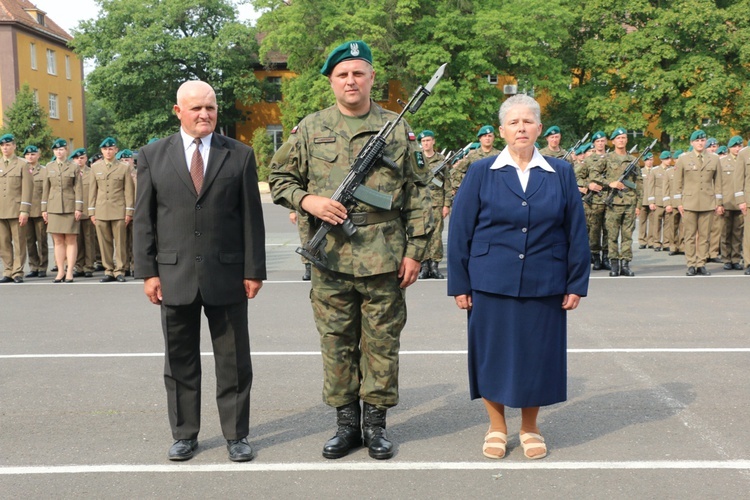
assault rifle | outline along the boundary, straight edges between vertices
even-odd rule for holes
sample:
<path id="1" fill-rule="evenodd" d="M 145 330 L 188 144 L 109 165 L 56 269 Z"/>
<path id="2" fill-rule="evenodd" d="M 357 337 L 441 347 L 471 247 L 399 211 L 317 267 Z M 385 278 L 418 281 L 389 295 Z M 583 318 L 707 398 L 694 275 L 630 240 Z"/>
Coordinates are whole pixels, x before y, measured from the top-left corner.
<path id="1" fill-rule="evenodd" d="M 604 191 L 597 191 L 589 190 L 583 198 L 583 201 L 589 205 L 591 205 L 594 196 L 602 196 Z M 591 182 L 600 186 L 605 189 L 607 186 L 602 178 L 602 180 L 592 180 Z M 634 145 L 628 153 L 629 155 L 636 151 L 638 146 Z M 610 152 L 608 148 L 605 152 L 607 154 Z"/>
<path id="2" fill-rule="evenodd" d="M 355 206 L 355 199 L 384 210 L 391 210 L 392 196 L 366 187 L 363 183 L 369 173 L 377 163 L 381 162 L 389 168 L 397 170 L 398 166 L 394 161 L 384 155 L 384 151 L 387 144 L 386 139 L 393 131 L 406 112 L 416 113 L 444 73 L 447 62 L 439 67 L 426 86 L 419 86 L 401 112 L 393 122 L 387 121 L 377 134 L 370 137 L 351 165 L 349 172 L 331 197 L 331 199 L 340 203 L 349 211 Z M 320 269 L 326 269 L 327 257 L 325 250 L 327 242 L 326 236 L 335 225 L 323 221 L 313 237 L 302 246 L 297 248 L 296 252 L 303 256 Z M 348 217 L 341 225 L 342 229 L 346 235 L 351 237 L 358 230 Z"/>
<path id="3" fill-rule="evenodd" d="M 562 159 L 562 160 L 567 161 L 568 161 L 568 157 L 577 149 L 588 139 L 589 135 L 588 131 L 584 137 L 580 139 L 575 143 L 573 147 L 569 149 Z"/>
<path id="4" fill-rule="evenodd" d="M 431 182 L 440 187 L 442 187 L 444 183 L 444 176 L 443 172 L 448 165 L 452 165 L 457 161 L 465 156 L 471 149 L 473 143 L 469 143 L 463 148 L 450 153 L 440 164 L 430 170 L 432 177 Z"/>
<path id="5" fill-rule="evenodd" d="M 653 148 L 657 141 L 655 138 L 652 143 L 640 153 L 640 155 L 632 161 L 625 169 L 621 175 L 616 181 L 625 184 L 625 188 L 621 190 L 616 188 L 612 188 L 610 193 L 605 200 L 605 204 L 611 207 L 615 196 L 623 197 L 623 193 L 629 188 L 635 189 L 636 185 L 630 181 L 625 180 L 634 171 L 642 157 L 649 152 Z"/>

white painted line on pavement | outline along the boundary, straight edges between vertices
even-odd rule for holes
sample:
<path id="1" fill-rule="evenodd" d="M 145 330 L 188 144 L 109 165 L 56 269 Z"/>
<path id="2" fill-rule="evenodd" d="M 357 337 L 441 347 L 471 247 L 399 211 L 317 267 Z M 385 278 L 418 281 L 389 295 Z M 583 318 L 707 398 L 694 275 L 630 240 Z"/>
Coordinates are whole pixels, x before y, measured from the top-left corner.
<path id="1" fill-rule="evenodd" d="M 71 474 L 117 473 L 236 472 L 319 472 L 400 470 L 404 471 L 459 470 L 659 470 L 707 470 L 716 469 L 745 470 L 750 469 L 750 460 L 729 460 L 727 461 L 685 461 L 577 462 L 507 462 L 503 463 L 493 462 L 369 462 L 277 463 L 262 464 L 258 463 L 235 464 L 177 465 L 152 464 L 134 465 L 119 464 L 101 465 L 35 466 L 23 467 L 0 467 L 0 475 Z"/>

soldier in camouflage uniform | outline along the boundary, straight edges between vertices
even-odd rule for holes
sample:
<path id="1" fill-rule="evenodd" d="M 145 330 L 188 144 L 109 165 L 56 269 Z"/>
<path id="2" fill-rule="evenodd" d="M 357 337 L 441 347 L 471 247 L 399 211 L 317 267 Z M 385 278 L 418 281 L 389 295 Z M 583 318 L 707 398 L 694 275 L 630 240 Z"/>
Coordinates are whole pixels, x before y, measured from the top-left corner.
<path id="1" fill-rule="evenodd" d="M 634 171 L 622 182 L 618 180 L 626 168 L 635 158 L 627 152 L 627 131 L 620 126 L 610 136 L 615 150 L 607 155 L 605 181 L 610 190 L 617 189 L 622 196 L 614 195 L 612 206 L 608 207 L 605 220 L 608 236 L 608 248 L 611 268 L 609 276 L 635 276 L 628 264 L 632 259 L 632 237 L 635 226 L 635 220 L 639 213 L 643 195 L 643 185 L 640 168 L 636 167 Z M 618 246 L 618 236 L 620 241 Z"/>
<path id="2" fill-rule="evenodd" d="M 375 75 L 370 48 L 360 40 L 340 45 L 330 53 L 320 73 L 328 77 L 336 100 L 336 105 L 307 116 L 292 131 L 287 141 L 273 156 L 269 181 L 274 202 L 336 226 L 327 235 L 327 269 L 313 268 L 311 302 L 320 339 L 324 368 L 323 400 L 337 409 L 337 434 L 324 444 L 323 457 L 338 458 L 364 443 L 373 459 L 389 459 L 393 454 L 393 444 L 386 437 L 386 410 L 398 403 L 398 378 L 400 334 L 406 322 L 405 288 L 416 281 L 433 223 L 431 214 L 426 172 L 417 170 L 415 136 L 407 124 L 401 120 L 387 139 L 385 153 L 398 167 L 377 165 L 366 179 L 366 186 L 392 196 L 392 210 L 384 211 L 360 202 L 348 213 L 343 205 L 330 198 L 348 172 L 356 156 L 368 140 L 397 115 L 378 106 L 370 97 Z M 348 237 L 339 226 L 347 218 L 358 227 L 356 233 Z"/>
<path id="3" fill-rule="evenodd" d="M 562 159 L 567 154 L 566 150 L 560 147 L 561 137 L 561 132 L 559 126 L 553 125 L 546 130 L 543 136 L 547 142 L 547 146 L 539 150 L 542 155 Z"/>
<path id="4" fill-rule="evenodd" d="M 439 264 L 443 257 L 443 249 L 442 236 L 444 218 L 449 215 L 452 199 L 452 193 L 449 176 L 444 176 L 443 186 L 439 186 L 433 182 L 428 183 L 432 205 L 432 216 L 435 226 L 428 243 L 425 259 L 422 263 L 418 279 L 444 279 L 445 277 L 439 270 Z M 418 158 L 424 165 L 423 169 L 430 171 L 439 165 L 445 158 L 441 153 L 435 152 L 434 147 L 435 143 L 434 132 L 425 129 L 417 137 L 421 144 L 423 150 L 418 153 Z"/>
<path id="5" fill-rule="evenodd" d="M 593 270 L 610 269 L 608 254 L 608 243 L 605 221 L 606 206 L 604 202 L 607 193 L 604 181 L 607 155 L 606 151 L 607 137 L 603 131 L 596 131 L 592 137 L 594 152 L 587 158 L 581 171 L 587 190 L 595 193 L 591 198 L 586 211 L 589 240 L 592 257 Z"/>
<path id="6" fill-rule="evenodd" d="M 452 167 L 450 174 L 450 181 L 452 189 L 452 196 L 454 197 L 468 169 L 472 163 L 486 157 L 495 156 L 499 155 L 500 151 L 493 147 L 495 136 L 495 129 L 490 125 L 486 125 L 481 128 L 477 134 L 479 139 L 480 147 L 471 151 L 461 160 Z"/>

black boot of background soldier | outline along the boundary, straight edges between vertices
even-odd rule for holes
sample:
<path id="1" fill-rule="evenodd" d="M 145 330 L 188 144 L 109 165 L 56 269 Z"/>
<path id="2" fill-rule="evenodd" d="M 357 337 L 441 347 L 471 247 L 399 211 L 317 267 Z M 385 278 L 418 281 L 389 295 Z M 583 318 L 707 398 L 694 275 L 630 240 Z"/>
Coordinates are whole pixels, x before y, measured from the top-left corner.
<path id="1" fill-rule="evenodd" d="M 445 277 L 439 270 L 439 262 L 432 260 L 429 261 L 430 276 L 431 278 L 438 279 L 445 279 Z"/>
<path id="2" fill-rule="evenodd" d="M 614 260 L 610 260 L 610 264 L 611 268 L 610 269 L 609 276 L 614 277 L 619 276 L 620 272 L 620 261 L 616 259 L 612 259 Z"/>
<path id="3" fill-rule="evenodd" d="M 595 270 L 601 270 L 602 268 L 602 264 L 599 253 L 595 252 L 596 253 L 592 253 L 592 269 Z"/>
<path id="4" fill-rule="evenodd" d="M 311 279 L 311 265 L 310 263 L 306 263 L 304 264 L 305 270 L 301 280 L 305 281 L 310 281 Z"/>
<path id="5" fill-rule="evenodd" d="M 630 269 L 629 265 L 629 261 L 623 260 L 621 260 L 620 273 L 621 276 L 626 276 L 630 277 L 635 276 L 634 272 Z"/>
<path id="6" fill-rule="evenodd" d="M 603 251 L 602 256 L 602 269 L 609 270 L 611 270 L 611 265 L 610 261 L 608 257 L 608 253 Z"/>
<path id="7" fill-rule="evenodd" d="M 419 271 L 418 279 L 428 279 L 431 277 L 430 274 L 430 264 L 431 260 L 427 259 L 421 263 L 420 272 Z"/>
<path id="8" fill-rule="evenodd" d="M 343 457 L 347 455 L 349 451 L 362 445 L 362 432 L 360 424 L 361 416 L 361 412 L 359 399 L 351 403 L 337 408 L 337 434 L 326 442 L 322 453 L 325 458 L 334 459 Z"/>
<path id="9" fill-rule="evenodd" d="M 370 457 L 380 460 L 385 459 L 390 459 L 393 455 L 393 443 L 386 438 L 386 410 L 378 408 L 365 402 L 363 405 L 363 428 L 364 444 L 369 450 Z"/>

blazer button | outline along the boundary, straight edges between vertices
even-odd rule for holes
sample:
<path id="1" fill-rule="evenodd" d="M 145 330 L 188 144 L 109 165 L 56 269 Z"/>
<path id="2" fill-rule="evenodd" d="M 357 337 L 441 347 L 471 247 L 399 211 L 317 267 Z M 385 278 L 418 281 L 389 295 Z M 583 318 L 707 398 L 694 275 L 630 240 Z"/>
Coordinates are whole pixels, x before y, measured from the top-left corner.
<path id="1" fill-rule="evenodd" d="M 528 205 L 526 201 L 523 201 L 522 203 L 522 207 L 523 205 L 524 207 Z"/>
<path id="2" fill-rule="evenodd" d="M 201 205 L 199 204 L 196 205 L 196 210 L 201 210 Z"/>
<path id="3" fill-rule="evenodd" d="M 523 260 L 525 257 L 525 255 L 524 254 L 520 254 L 519 257 L 519 259 Z"/>
<path id="4" fill-rule="evenodd" d="M 522 232 L 525 233 L 527 233 L 528 229 L 527 231 L 527 228 L 522 228 Z"/>
<path id="5" fill-rule="evenodd" d="M 196 237 L 200 237 L 202 233 L 199 231 L 195 231 L 194 234 Z"/>
<path id="6" fill-rule="evenodd" d="M 202 256 L 198 256 L 195 258 L 196 262 L 201 262 L 203 261 L 203 257 Z"/>

